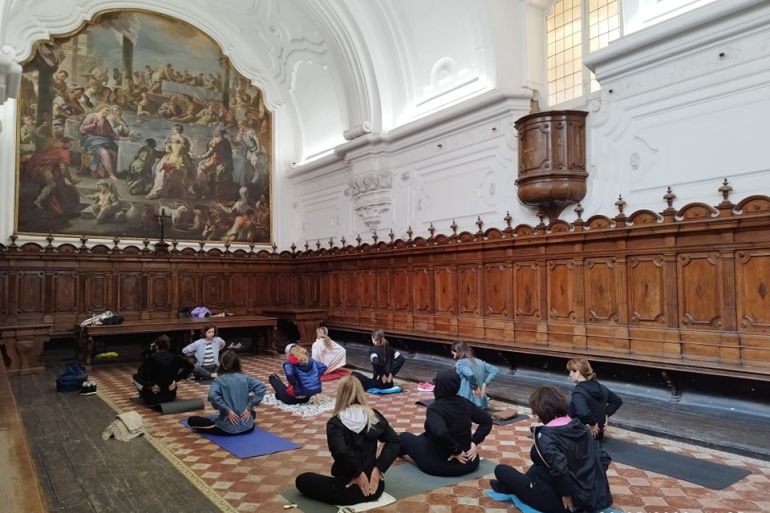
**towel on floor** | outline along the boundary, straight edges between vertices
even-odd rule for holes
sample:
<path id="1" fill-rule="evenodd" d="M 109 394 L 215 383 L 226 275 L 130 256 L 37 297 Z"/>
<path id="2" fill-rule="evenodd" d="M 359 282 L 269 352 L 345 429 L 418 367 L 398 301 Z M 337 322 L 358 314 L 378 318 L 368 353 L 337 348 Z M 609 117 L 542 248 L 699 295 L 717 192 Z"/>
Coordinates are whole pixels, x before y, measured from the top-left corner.
<path id="1" fill-rule="evenodd" d="M 371 388 L 366 391 L 371 394 L 391 394 L 398 393 L 402 392 L 402 388 L 399 386 L 395 386 L 385 389 Z"/>
<path id="2" fill-rule="evenodd" d="M 375 501 L 365 502 L 353 505 L 342 506 L 338 506 L 338 513 L 358 513 L 368 511 L 376 508 L 383 507 L 396 502 L 395 498 L 384 491 L 383 494 Z"/>
<path id="3" fill-rule="evenodd" d="M 136 411 L 130 411 L 117 415 L 116 419 L 106 428 L 102 434 L 102 439 L 107 440 L 113 437 L 117 440 L 126 442 L 144 434 L 143 418 Z"/>
<path id="4" fill-rule="evenodd" d="M 486 490 L 485 495 L 497 501 L 504 502 L 511 502 L 523 513 L 541 513 L 541 512 L 522 502 L 516 495 L 497 492 L 493 490 Z M 623 511 L 612 507 L 608 507 L 595 513 L 623 513 Z"/>
<path id="5" fill-rule="evenodd" d="M 266 394 L 262 400 L 262 404 L 274 406 L 293 415 L 303 417 L 310 417 L 319 415 L 333 410 L 335 403 L 335 398 L 324 394 L 319 394 L 312 396 L 308 402 L 294 405 L 289 405 L 277 399 L 274 394 Z"/>

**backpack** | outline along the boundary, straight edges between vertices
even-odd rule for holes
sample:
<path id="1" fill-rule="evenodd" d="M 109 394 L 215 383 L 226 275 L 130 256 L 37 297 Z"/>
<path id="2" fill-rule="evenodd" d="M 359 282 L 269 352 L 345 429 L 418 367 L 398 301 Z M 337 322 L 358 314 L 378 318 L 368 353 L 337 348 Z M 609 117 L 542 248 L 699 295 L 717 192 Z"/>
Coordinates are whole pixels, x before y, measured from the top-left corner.
<path id="1" fill-rule="evenodd" d="M 78 362 L 73 362 L 68 364 L 64 371 L 56 380 L 56 388 L 58 392 L 80 391 L 82 387 L 83 382 L 87 380 L 87 375 L 85 371 Z"/>

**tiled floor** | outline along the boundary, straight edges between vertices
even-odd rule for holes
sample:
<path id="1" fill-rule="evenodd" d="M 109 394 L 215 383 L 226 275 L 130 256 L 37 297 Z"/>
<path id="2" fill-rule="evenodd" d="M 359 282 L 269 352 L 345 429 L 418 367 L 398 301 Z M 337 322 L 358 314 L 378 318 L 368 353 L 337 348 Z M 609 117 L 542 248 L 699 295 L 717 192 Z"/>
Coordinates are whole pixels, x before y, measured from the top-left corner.
<path id="1" fill-rule="evenodd" d="M 143 415 L 148 433 L 161 453 L 174 462 L 181 471 L 226 511 L 282 513 L 287 502 L 279 493 L 292 485 L 296 475 L 304 471 L 329 472 L 331 462 L 325 439 L 325 425 L 329 413 L 313 417 L 292 416 L 274 406 L 262 405 L 258 408 L 257 426 L 303 445 L 297 450 L 242 460 L 238 459 L 178 424 L 187 414 L 161 416 L 130 401 L 134 393 L 129 381 L 134 366 L 104 366 L 93 369 L 92 377 L 99 383 L 99 394 L 119 411 L 135 410 Z M 632 440 L 703 459 L 751 469 L 752 474 L 724 490 L 717 491 L 616 463 L 611 464 L 609 475 L 615 506 L 629 513 L 753 513 L 770 512 L 770 463 L 616 429 L 610 431 L 610 436 Z M 497 513 L 516 510 L 513 506 L 496 502 L 484 496 L 489 479 L 467 481 L 454 486 L 403 499 L 392 505 L 375 511 L 407 513 Z M 482 457 L 525 469 L 529 464 L 529 421 L 496 427 L 482 446 Z M 396 431 L 422 432 L 425 408 L 414 403 L 417 399 L 432 395 L 417 391 L 415 385 L 407 383 L 405 393 L 386 396 L 369 396 L 371 403 L 387 417 Z M 278 357 L 248 356 L 244 358 L 244 369 L 267 384 L 269 374 L 281 371 Z M 184 399 L 205 398 L 209 388 L 192 381 L 180 384 L 179 397 Z M 324 394 L 333 395 L 338 381 L 324 382 Z"/>

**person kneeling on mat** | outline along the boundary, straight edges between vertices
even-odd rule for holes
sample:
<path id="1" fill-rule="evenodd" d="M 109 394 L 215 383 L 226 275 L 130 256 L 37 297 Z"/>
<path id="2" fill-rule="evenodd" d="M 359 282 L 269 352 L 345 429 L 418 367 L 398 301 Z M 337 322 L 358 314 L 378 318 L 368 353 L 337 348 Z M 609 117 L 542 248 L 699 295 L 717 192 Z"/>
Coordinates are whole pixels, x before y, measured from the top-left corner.
<path id="1" fill-rule="evenodd" d="M 394 378 L 404 364 L 405 360 L 404 356 L 398 351 L 393 349 L 384 335 L 384 330 L 377 329 L 372 332 L 371 338 L 373 345 L 369 352 L 369 358 L 372 365 L 373 377 L 369 378 L 356 370 L 350 374 L 356 378 L 362 383 L 364 390 L 377 389 L 389 389 L 395 386 Z"/>
<path id="2" fill-rule="evenodd" d="M 530 396 L 529 403 L 533 413 L 544 425 L 534 427 L 534 444 L 530 452 L 532 464 L 525 474 L 510 466 L 502 464 L 496 466 L 494 473 L 496 478 L 490 481 L 492 489 L 499 493 L 516 495 L 525 504 L 544 513 L 567 513 L 577 511 L 598 511 L 611 506 L 613 501 L 606 473 L 611 459 L 581 421 L 568 417 L 568 405 L 566 397 L 555 387 L 549 385 L 536 388 Z"/>
<path id="3" fill-rule="evenodd" d="M 310 358 L 306 350 L 297 344 L 289 344 L 286 348 L 287 359 L 283 363 L 283 370 L 289 385 L 284 384 L 277 374 L 270 375 L 269 381 L 274 390 L 276 398 L 286 404 L 298 404 L 307 403 L 313 395 L 320 393 L 322 389 L 321 375 L 327 370 L 325 365 Z"/>
<path id="4" fill-rule="evenodd" d="M 408 455 L 423 473 L 438 476 L 459 476 L 473 472 L 478 468 L 480 461 L 478 450 L 480 445 L 492 429 L 493 421 L 489 414 L 466 398 L 458 395 L 461 379 L 454 369 L 447 369 L 438 373 L 434 382 L 435 386 L 434 391 L 435 400 L 426 410 L 425 433 L 418 435 L 405 432 L 400 435 L 402 452 Z M 476 430 L 472 433 L 472 423 L 478 424 Z"/>
<path id="5" fill-rule="evenodd" d="M 170 352 L 170 338 L 166 335 L 161 335 L 152 344 L 153 351 L 142 364 L 133 378 L 133 384 L 138 390 L 141 398 L 147 405 L 155 405 L 176 400 L 177 382 L 186 378 L 193 369 L 193 365 L 184 358 Z"/>
<path id="6" fill-rule="evenodd" d="M 301 474 L 295 480 L 296 487 L 303 495 L 322 502 L 335 505 L 349 505 L 378 500 L 385 490 L 384 475 L 398 455 L 400 448 L 398 436 L 381 413 L 369 407 L 360 381 L 353 377 L 349 376 L 342 379 L 337 388 L 336 399 L 333 415 L 326 425 L 327 441 L 333 460 L 331 477 L 309 472 Z M 378 452 L 379 442 L 384 443 Z"/>
<path id="7" fill-rule="evenodd" d="M 218 417 L 214 420 L 207 417 L 193 416 L 188 419 L 188 425 L 196 431 L 227 435 L 234 435 L 244 433 L 254 429 L 254 414 L 253 410 L 263 399 L 266 387 L 262 382 L 242 372 L 240 359 L 235 352 L 228 350 L 222 354 L 220 372 L 218 378 L 212 382 L 208 397 L 213 407 L 219 411 Z"/>

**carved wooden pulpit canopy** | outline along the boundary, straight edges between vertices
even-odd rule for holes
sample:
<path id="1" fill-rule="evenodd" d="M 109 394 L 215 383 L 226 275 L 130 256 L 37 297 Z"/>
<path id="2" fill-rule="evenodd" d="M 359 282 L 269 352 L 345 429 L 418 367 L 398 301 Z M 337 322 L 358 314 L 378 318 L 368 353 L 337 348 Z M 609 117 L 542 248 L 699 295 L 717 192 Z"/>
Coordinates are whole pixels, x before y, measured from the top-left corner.
<path id="1" fill-rule="evenodd" d="M 587 172 L 586 167 L 585 138 L 585 118 L 588 112 L 578 111 L 550 111 L 530 114 L 517 120 L 514 126 L 518 132 L 519 142 L 519 177 L 517 181 L 519 199 L 523 204 L 537 208 L 547 215 L 551 221 L 555 221 L 566 206 L 580 201 L 585 197 Z"/>

